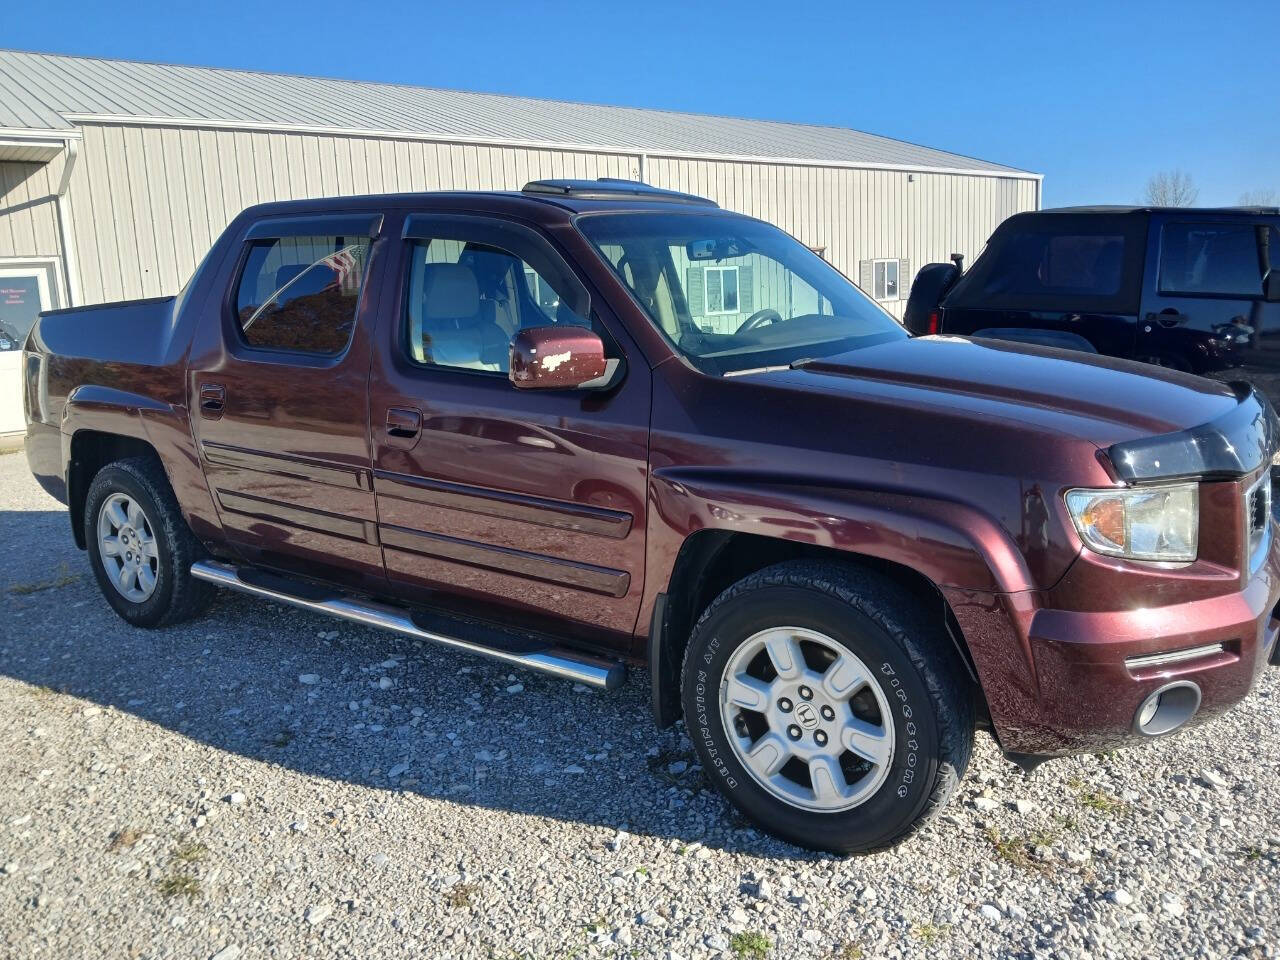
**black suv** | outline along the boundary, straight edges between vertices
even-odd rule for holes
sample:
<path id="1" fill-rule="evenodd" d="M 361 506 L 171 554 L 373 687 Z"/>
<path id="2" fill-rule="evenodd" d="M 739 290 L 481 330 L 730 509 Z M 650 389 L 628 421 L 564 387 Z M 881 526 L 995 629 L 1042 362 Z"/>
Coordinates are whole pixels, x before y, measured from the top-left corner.
<path id="1" fill-rule="evenodd" d="M 1221 208 L 1076 207 L 1017 214 L 1001 223 L 970 270 L 962 275 L 959 263 L 929 264 L 916 276 L 906 313 L 906 326 L 915 334 L 942 333 L 1032 342 L 1138 360 L 1221 379 L 1253 381 L 1275 400 L 1280 398 L 1280 267 L 1280 208 Z"/>

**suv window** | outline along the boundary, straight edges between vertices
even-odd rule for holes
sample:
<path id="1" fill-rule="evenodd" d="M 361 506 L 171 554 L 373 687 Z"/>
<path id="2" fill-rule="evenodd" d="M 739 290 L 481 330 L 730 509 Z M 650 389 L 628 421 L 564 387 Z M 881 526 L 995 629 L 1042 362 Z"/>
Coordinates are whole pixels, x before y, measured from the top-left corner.
<path id="1" fill-rule="evenodd" d="M 415 240 L 410 259 L 405 323 L 407 350 L 412 360 L 421 364 L 506 373 L 509 366 L 509 342 L 517 330 L 533 327 L 566 324 L 595 328 L 591 320 L 574 312 L 567 304 L 565 291 L 515 254 L 491 244 L 445 238 L 422 238 Z"/>
<path id="2" fill-rule="evenodd" d="M 1160 289 L 1162 293 L 1254 297 L 1260 297 L 1262 289 L 1262 273 L 1259 259 L 1256 228 L 1252 223 L 1214 224 L 1186 222 L 1171 222 L 1164 225 L 1161 238 Z"/>
<path id="3" fill-rule="evenodd" d="M 353 333 L 357 304 L 368 258 L 369 237 L 317 236 L 292 236 L 255 241 L 251 246 L 237 289 L 237 320 L 245 342 L 250 346 L 319 355 L 335 355 L 345 350 Z"/>
<path id="4" fill-rule="evenodd" d="M 1121 288 L 1125 255 L 1125 237 L 1120 234 L 1059 235 L 1041 232 L 1025 232 L 1008 237 L 983 289 L 985 294 L 1041 295 L 1054 293 L 1105 297 L 1115 295 Z"/>

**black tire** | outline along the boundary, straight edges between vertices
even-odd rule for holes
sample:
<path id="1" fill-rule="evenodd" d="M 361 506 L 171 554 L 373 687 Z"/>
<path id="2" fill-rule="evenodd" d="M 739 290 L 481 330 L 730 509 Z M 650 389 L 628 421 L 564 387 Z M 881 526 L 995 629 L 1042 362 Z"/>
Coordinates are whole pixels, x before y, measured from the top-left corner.
<path id="1" fill-rule="evenodd" d="M 185 522 L 164 471 L 156 459 L 141 457 L 113 462 L 96 473 L 87 493 L 84 515 L 85 542 L 91 566 L 105 599 L 123 619 L 136 626 L 150 628 L 174 624 L 193 617 L 204 611 L 215 596 L 215 587 L 190 576 L 190 565 L 206 554 Z M 158 556 L 155 587 L 151 595 L 141 602 L 133 602 L 113 586 L 99 547 L 98 520 L 103 503 L 114 493 L 122 493 L 137 500 L 148 520 L 155 538 Z"/>
<path id="2" fill-rule="evenodd" d="M 686 728 L 709 778 L 737 809 L 762 829 L 805 847 L 842 854 L 870 852 L 899 844 L 940 811 L 963 778 L 971 753 L 975 723 L 972 684 L 937 612 L 922 610 L 919 600 L 884 576 L 840 563 L 794 560 L 749 575 L 723 592 L 703 613 L 693 631 L 684 659 L 681 686 Z M 841 812 L 815 812 L 790 804 L 766 790 L 741 763 L 726 733 L 719 705 L 720 685 L 729 658 L 748 638 L 769 627 L 783 625 L 817 630 L 863 660 L 894 711 L 894 753 L 884 783 L 860 805 Z"/>

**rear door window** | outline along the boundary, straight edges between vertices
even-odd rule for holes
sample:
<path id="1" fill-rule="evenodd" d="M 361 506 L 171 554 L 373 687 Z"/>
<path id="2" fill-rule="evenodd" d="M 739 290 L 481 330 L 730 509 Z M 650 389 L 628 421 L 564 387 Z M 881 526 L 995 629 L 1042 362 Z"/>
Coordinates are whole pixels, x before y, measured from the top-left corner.
<path id="1" fill-rule="evenodd" d="M 1184 221 L 1166 223 L 1161 232 L 1160 291 L 1167 294 L 1202 295 L 1247 298 L 1260 298 L 1262 290 L 1262 267 L 1259 255 L 1257 229 L 1253 223 L 1197 223 Z"/>
<path id="2" fill-rule="evenodd" d="M 236 319 L 247 346 L 315 355 L 335 355 L 345 350 L 351 338 L 370 248 L 369 236 L 294 236 L 257 240 L 251 244 L 237 290 Z"/>

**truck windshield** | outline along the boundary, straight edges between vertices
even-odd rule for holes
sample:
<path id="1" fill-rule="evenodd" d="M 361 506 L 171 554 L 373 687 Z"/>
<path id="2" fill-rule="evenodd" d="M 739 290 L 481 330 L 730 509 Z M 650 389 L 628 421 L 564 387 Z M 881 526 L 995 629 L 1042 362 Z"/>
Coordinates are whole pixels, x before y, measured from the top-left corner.
<path id="1" fill-rule="evenodd" d="M 578 229 L 593 243 L 668 340 L 698 368 L 709 374 L 739 373 L 843 352 L 909 336 L 896 320 L 811 250 L 774 226 L 743 217 L 717 213 L 645 213 L 584 214 L 577 219 Z"/>

